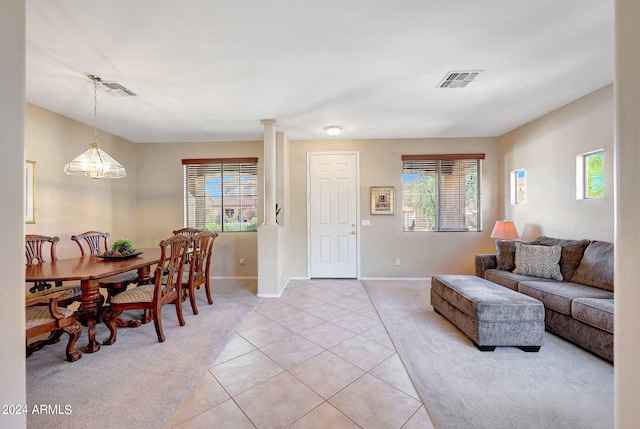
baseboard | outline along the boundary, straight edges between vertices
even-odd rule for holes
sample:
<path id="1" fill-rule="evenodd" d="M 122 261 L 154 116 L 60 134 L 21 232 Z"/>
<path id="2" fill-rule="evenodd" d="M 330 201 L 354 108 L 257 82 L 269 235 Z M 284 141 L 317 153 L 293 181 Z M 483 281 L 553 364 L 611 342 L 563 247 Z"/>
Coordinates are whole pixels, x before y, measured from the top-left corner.
<path id="1" fill-rule="evenodd" d="M 383 280 L 404 281 L 430 281 L 431 277 L 362 277 L 358 280 L 364 281 L 371 280 Z"/>

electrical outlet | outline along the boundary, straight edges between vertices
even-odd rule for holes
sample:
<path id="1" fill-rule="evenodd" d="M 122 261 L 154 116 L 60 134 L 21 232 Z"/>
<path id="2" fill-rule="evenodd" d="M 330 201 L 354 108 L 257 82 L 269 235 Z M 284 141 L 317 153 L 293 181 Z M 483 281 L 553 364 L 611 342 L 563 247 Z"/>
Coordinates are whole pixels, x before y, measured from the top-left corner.
<path id="1" fill-rule="evenodd" d="M 396 259 L 395 264 L 396 266 L 400 266 L 400 259 Z"/>
<path id="2" fill-rule="evenodd" d="M 245 264 L 245 260 L 244 258 L 240 258 L 239 263 L 240 261 L 240 265 L 244 265 Z"/>

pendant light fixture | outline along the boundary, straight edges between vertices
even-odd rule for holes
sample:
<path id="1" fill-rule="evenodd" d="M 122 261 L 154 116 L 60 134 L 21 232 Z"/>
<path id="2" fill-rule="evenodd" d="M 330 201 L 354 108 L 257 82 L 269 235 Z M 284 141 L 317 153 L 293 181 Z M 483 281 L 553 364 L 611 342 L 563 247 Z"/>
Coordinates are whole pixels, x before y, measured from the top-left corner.
<path id="1" fill-rule="evenodd" d="M 122 165 L 101 149 L 97 142 L 98 131 L 97 128 L 97 84 L 102 81 L 100 77 L 93 75 L 87 75 L 94 82 L 94 141 L 90 145 L 90 149 L 86 151 L 66 164 L 63 173 L 70 175 L 80 175 L 87 176 L 93 179 L 110 178 L 116 179 L 126 177 L 126 170 Z"/>

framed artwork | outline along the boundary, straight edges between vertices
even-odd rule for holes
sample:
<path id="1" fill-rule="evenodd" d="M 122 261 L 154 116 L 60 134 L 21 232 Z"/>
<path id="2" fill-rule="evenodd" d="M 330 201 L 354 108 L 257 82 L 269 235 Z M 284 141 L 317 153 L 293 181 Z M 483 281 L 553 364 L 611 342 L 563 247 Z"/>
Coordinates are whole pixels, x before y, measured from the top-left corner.
<path id="1" fill-rule="evenodd" d="M 27 160 L 25 163 L 25 192 L 24 215 L 26 224 L 35 224 L 35 191 L 36 169 L 36 162 Z"/>
<path id="2" fill-rule="evenodd" d="M 394 187 L 385 186 L 387 187 L 370 187 L 370 193 L 371 207 L 370 211 L 373 216 L 375 214 L 394 215 Z"/>

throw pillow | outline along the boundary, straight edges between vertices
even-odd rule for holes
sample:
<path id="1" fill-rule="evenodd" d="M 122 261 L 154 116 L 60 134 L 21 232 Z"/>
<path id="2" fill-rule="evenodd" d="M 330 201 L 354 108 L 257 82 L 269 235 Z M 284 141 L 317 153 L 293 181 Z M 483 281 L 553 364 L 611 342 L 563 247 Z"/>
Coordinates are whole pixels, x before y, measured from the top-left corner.
<path id="1" fill-rule="evenodd" d="M 585 250 L 591 241 L 586 239 L 580 240 L 572 240 L 558 239 L 544 236 L 536 238 L 535 243 L 548 246 L 561 245 L 562 249 L 560 262 L 559 264 L 564 280 L 571 281 L 582 259 Z"/>
<path id="2" fill-rule="evenodd" d="M 529 245 L 524 245 L 516 241 L 515 264 L 516 268 L 512 271 L 517 274 L 562 280 L 563 278 L 559 264 L 562 248 L 560 245 L 549 246 Z"/>
<path id="3" fill-rule="evenodd" d="M 497 258 L 497 270 L 512 271 L 515 267 L 515 241 L 509 240 L 496 240 Z"/>
<path id="4" fill-rule="evenodd" d="M 593 240 L 585 250 L 582 260 L 571 280 L 572 282 L 600 288 L 609 291 L 614 291 L 614 247 L 613 243 Z"/>

